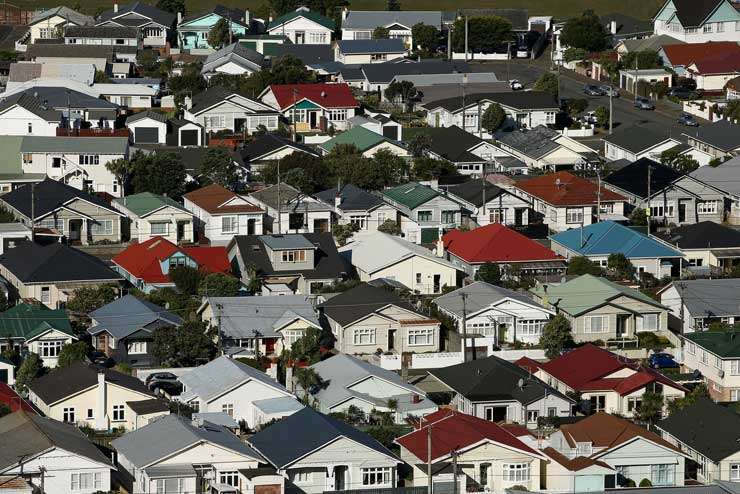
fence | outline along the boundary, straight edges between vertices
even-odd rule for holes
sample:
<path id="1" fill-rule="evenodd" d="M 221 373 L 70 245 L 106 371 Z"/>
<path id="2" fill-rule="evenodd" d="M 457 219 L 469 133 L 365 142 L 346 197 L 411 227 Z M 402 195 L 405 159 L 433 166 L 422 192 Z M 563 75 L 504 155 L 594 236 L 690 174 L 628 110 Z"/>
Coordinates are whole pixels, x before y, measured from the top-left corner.
<path id="1" fill-rule="evenodd" d="M 439 353 L 412 354 L 408 362 L 408 369 L 428 369 L 446 367 L 458 364 L 463 361 L 461 352 L 437 352 Z M 398 354 L 373 356 L 371 362 L 386 370 L 400 370 L 402 367 L 402 356 Z"/>

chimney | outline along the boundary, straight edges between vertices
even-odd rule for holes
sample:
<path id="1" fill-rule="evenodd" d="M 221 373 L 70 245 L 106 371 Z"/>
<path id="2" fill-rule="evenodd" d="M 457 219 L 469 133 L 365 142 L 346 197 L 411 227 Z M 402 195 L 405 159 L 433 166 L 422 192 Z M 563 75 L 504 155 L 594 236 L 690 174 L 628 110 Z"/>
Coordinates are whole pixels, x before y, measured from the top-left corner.
<path id="1" fill-rule="evenodd" d="M 345 6 L 342 10 L 341 18 L 343 22 L 344 21 L 345 21 L 349 13 L 349 11 L 348 7 Z"/>
<path id="2" fill-rule="evenodd" d="M 107 408 L 106 399 L 106 384 L 104 371 L 98 369 L 97 378 L 97 399 L 95 413 L 95 429 L 108 429 L 108 422 L 106 412 Z"/>
<path id="3" fill-rule="evenodd" d="M 114 3 L 113 9 L 114 13 L 117 13 L 119 11 L 119 7 L 117 3 Z"/>
<path id="4" fill-rule="evenodd" d="M 335 208 L 339 208 L 342 202 L 342 198 L 340 193 L 338 191 L 337 194 L 335 196 L 335 200 L 334 202 Z"/>
<path id="5" fill-rule="evenodd" d="M 273 17 L 271 13 L 268 18 L 268 24 L 271 23 L 272 23 L 273 19 Z"/>
<path id="6" fill-rule="evenodd" d="M 445 250 L 443 240 L 443 233 L 442 228 L 439 228 L 438 233 L 438 237 L 436 249 L 435 249 L 437 257 L 444 258 L 445 256 Z"/>
<path id="7" fill-rule="evenodd" d="M 288 391 L 293 392 L 294 392 L 295 388 L 293 378 L 293 374 L 294 370 L 292 366 L 288 365 L 290 366 L 286 366 L 285 373 L 285 386 Z"/>
<path id="8" fill-rule="evenodd" d="M 251 14 L 249 10 L 247 9 L 245 9 L 244 14 L 244 20 L 245 24 L 249 25 L 250 24 Z"/>
<path id="9" fill-rule="evenodd" d="M 612 20 L 610 23 L 610 33 L 613 35 L 617 34 L 617 24 L 616 20 Z"/>
<path id="10" fill-rule="evenodd" d="M 182 21 L 183 17 L 183 16 L 182 12 L 177 12 L 177 25 L 180 25 Z"/>

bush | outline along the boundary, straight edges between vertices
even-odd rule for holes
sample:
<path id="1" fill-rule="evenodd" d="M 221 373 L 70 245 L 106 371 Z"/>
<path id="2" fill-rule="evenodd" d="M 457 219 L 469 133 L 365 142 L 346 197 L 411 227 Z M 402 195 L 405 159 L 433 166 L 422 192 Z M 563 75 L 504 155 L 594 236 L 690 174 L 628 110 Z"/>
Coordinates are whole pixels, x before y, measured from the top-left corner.
<path id="1" fill-rule="evenodd" d="M 644 487 L 652 487 L 652 484 L 650 480 L 646 478 L 645 478 L 641 480 L 639 484 L 639 487 L 643 488 Z"/>

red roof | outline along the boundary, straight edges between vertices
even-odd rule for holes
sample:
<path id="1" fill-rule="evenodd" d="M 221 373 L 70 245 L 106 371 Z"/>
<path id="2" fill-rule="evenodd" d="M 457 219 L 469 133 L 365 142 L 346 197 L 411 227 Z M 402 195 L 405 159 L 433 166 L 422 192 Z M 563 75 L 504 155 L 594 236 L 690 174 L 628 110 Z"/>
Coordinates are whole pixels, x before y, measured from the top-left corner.
<path id="1" fill-rule="evenodd" d="M 514 362 L 516 366 L 517 365 L 533 374 L 535 374 L 541 367 L 540 363 L 530 358 L 525 356 Z"/>
<path id="2" fill-rule="evenodd" d="M 699 74 L 707 75 L 712 74 L 733 74 L 740 71 L 740 49 L 734 50 L 730 53 L 722 52 L 715 53 L 704 58 L 693 62 L 693 66 L 696 70 L 691 69 L 691 72 L 695 72 Z"/>
<path id="3" fill-rule="evenodd" d="M 287 84 L 279 85 L 275 84 L 271 85 L 269 89 L 273 93 L 281 110 L 291 107 L 294 103 L 306 99 L 324 108 L 357 108 L 359 104 L 353 95 L 349 86 L 345 83 L 315 83 L 313 84 Z"/>
<path id="4" fill-rule="evenodd" d="M 259 207 L 250 203 L 235 193 L 218 184 L 211 184 L 211 185 L 192 191 L 182 196 L 211 214 L 257 213 L 265 212 Z"/>
<path id="5" fill-rule="evenodd" d="M 736 71 L 739 66 L 740 60 L 740 45 L 734 42 L 707 42 L 705 43 L 673 44 L 663 46 L 663 50 L 667 58 L 672 66 L 680 66 L 687 67 L 695 63 L 699 69 L 701 73 L 724 73 L 726 69 L 728 73 Z"/>
<path id="6" fill-rule="evenodd" d="M 29 403 L 24 400 L 6 383 L 0 382 L 0 403 L 4 404 L 10 407 L 12 413 L 22 408 L 24 410 L 35 414 L 37 413 Z"/>
<path id="7" fill-rule="evenodd" d="M 603 448 L 614 448 L 637 437 L 641 437 L 674 451 L 681 452 L 678 448 L 654 433 L 627 420 L 603 412 L 599 412 L 572 424 L 564 424 L 559 428 L 567 442 L 574 448 L 578 442 L 590 442 L 595 449 L 601 449 L 589 458 L 601 457 L 604 453 Z"/>
<path id="8" fill-rule="evenodd" d="M 450 454 L 455 449 L 463 449 L 486 439 L 518 450 L 526 454 L 535 455 L 539 454 L 501 426 L 496 423 L 448 409 L 443 409 L 423 417 L 421 428 L 396 439 L 396 442 L 405 448 L 423 462 L 427 462 L 427 440 L 428 428 L 431 424 L 432 440 L 432 461 L 442 459 Z"/>
<path id="9" fill-rule="evenodd" d="M 566 171 L 557 172 L 518 182 L 516 187 L 532 196 L 552 205 L 559 206 L 597 205 L 598 186 L 589 180 L 574 175 Z M 626 198 L 602 186 L 601 191 L 601 202 L 618 201 L 626 201 Z"/>
<path id="10" fill-rule="evenodd" d="M 501 224 L 491 224 L 469 231 L 451 230 L 442 237 L 446 249 L 451 253 L 467 262 L 476 263 L 492 262 L 496 263 L 562 260 L 562 258 L 543 245 Z"/>
<path id="11" fill-rule="evenodd" d="M 225 247 L 180 247 L 158 235 L 145 242 L 131 245 L 112 259 L 113 262 L 135 277 L 147 283 L 170 283 L 169 276 L 162 273 L 160 262 L 180 251 L 194 260 L 203 271 L 210 273 L 230 273 L 230 265 Z"/>

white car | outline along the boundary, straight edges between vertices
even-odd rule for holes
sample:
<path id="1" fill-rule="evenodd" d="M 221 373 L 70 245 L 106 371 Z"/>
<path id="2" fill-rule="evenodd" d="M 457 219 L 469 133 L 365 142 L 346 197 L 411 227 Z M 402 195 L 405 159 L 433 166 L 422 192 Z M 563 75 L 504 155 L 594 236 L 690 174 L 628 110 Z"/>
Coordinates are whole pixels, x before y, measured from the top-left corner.
<path id="1" fill-rule="evenodd" d="M 510 86 L 512 90 L 519 90 L 523 89 L 523 85 L 517 80 L 515 79 L 510 81 Z"/>

